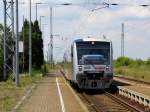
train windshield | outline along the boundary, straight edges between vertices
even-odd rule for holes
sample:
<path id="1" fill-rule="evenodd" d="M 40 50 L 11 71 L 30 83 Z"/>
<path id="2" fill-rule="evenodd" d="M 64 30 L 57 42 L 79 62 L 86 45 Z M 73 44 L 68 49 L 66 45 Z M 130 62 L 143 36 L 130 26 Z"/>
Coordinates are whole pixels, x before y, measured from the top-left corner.
<path id="1" fill-rule="evenodd" d="M 78 64 L 100 64 L 109 65 L 110 63 L 110 42 L 78 42 L 76 43 L 77 47 L 77 50 Z"/>
<path id="2" fill-rule="evenodd" d="M 80 63 L 88 65 L 86 64 L 105 64 L 105 59 L 103 55 L 97 55 L 91 54 L 93 55 L 84 55 L 82 56 L 82 60 L 80 60 Z M 82 61 L 82 62 L 81 63 L 81 61 Z"/>

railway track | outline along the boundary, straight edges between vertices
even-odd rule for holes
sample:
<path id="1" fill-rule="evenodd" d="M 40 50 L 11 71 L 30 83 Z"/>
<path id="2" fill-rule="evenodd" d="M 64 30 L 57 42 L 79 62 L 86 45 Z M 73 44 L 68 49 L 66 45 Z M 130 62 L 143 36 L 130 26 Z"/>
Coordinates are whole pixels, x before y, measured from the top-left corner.
<path id="1" fill-rule="evenodd" d="M 114 95 L 109 93 L 106 91 L 96 91 L 92 92 L 90 91 L 86 91 L 79 89 L 76 85 L 72 84 L 70 84 L 72 87 L 76 92 L 81 99 L 87 106 L 90 112 L 146 112 L 144 111 L 139 109 L 131 105 Z M 65 75 L 62 70 L 61 73 L 62 73 L 64 78 L 65 78 L 65 80 L 69 82 L 69 81 L 65 76 Z"/>
<path id="2" fill-rule="evenodd" d="M 114 76 L 114 77 L 122 79 L 129 81 L 138 82 L 136 83 L 144 84 L 148 86 L 150 85 L 150 82 L 145 81 L 141 80 L 137 80 L 132 78 L 130 78 L 119 76 Z"/>
<path id="3" fill-rule="evenodd" d="M 90 112 L 145 112 L 143 111 L 138 109 L 127 103 L 113 95 L 109 93 L 104 91 L 103 93 L 97 94 L 89 94 L 84 92 L 79 95 L 81 99 L 82 99 L 86 100 L 88 108 L 89 108 Z"/>
<path id="4" fill-rule="evenodd" d="M 81 99 L 87 106 L 90 112 L 146 112 L 143 110 L 141 110 L 131 105 L 123 100 L 112 94 L 107 92 L 108 91 L 94 91 L 94 92 L 82 90 L 80 89 L 75 85 L 71 85 L 72 87 L 76 92 Z"/>

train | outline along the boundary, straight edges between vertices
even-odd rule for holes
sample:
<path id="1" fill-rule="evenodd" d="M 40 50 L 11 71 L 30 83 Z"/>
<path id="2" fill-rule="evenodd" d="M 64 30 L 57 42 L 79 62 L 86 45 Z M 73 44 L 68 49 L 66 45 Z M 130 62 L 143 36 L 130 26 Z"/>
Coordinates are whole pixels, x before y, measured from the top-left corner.
<path id="1" fill-rule="evenodd" d="M 112 41 L 109 40 L 105 38 L 85 38 L 81 39 L 78 39 L 74 40 L 71 46 L 71 53 L 72 69 L 71 82 L 77 84 L 80 89 L 105 89 L 109 88 L 112 83 L 113 79 L 113 68 L 112 64 L 113 58 L 113 50 Z"/>

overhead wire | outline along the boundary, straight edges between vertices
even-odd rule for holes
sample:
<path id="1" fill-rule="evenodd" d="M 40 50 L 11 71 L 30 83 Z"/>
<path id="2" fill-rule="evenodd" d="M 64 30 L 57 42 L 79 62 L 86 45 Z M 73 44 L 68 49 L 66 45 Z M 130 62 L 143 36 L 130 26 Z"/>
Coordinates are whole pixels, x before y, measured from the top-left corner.
<path id="1" fill-rule="evenodd" d="M 94 3 L 94 8 L 85 14 L 84 12 L 84 14 L 82 13 L 84 18 L 82 19 L 81 17 L 81 22 L 78 24 L 76 29 L 74 30 L 72 34 L 75 35 L 79 32 L 78 31 L 80 31 L 80 32 L 85 28 L 88 23 L 89 20 L 93 18 L 90 18 L 95 16 L 93 16 L 95 12 L 94 10 L 103 9 L 103 8 L 107 8 L 107 5 L 103 3 Z M 99 6 L 103 6 L 104 7 L 99 7 Z M 87 20 L 84 19 L 85 17 L 86 19 Z M 82 16 L 81 14 L 80 16 Z M 75 30 L 79 30 L 77 31 Z"/>
<path id="2" fill-rule="evenodd" d="M 81 14 L 82 17 L 86 18 L 86 22 L 84 19 L 81 19 L 81 21 L 77 26 L 75 30 L 75 32 L 74 30 L 72 35 L 78 35 L 76 34 L 80 32 L 86 27 L 87 23 L 88 25 L 87 20 L 89 20 L 89 18 L 94 17 L 92 16 L 96 13 L 94 12 L 97 11 L 103 8 L 107 8 L 108 6 L 104 7 L 106 6 L 102 7 L 99 7 L 100 4 L 96 3 L 92 3 L 96 6 L 94 8 L 87 13 L 85 13 L 83 14 L 82 12 L 83 16 Z M 105 6 L 106 4 L 110 6 L 109 7 L 112 6 L 138 6 L 134 4 L 127 4 L 115 3 L 111 3 L 103 2 L 106 3 Z M 142 5 L 137 5 L 140 6 L 145 7 L 149 7 L 150 5 L 150 4 L 140 4 Z M 72 4 L 77 6 L 81 5 L 85 6 L 88 4 L 87 3 L 83 4 Z"/>
<path id="3" fill-rule="evenodd" d="M 135 6 L 135 7 L 139 6 L 144 8 L 148 8 L 146 9 L 150 10 L 149 8 L 150 4 L 124 4 L 114 3 L 110 3 L 110 5 L 114 5 L 118 6 L 116 5 L 121 6 Z M 134 23 L 133 25 L 132 23 L 132 27 L 131 27 L 127 30 L 125 31 L 127 32 L 132 29 L 133 30 L 131 31 L 136 30 L 137 27 L 134 26 L 138 25 Z M 147 22 L 144 22 L 142 26 L 146 27 L 144 26 L 147 25 L 148 25 Z"/>
<path id="4" fill-rule="evenodd" d="M 88 15 L 86 15 L 87 16 L 87 20 L 88 20 L 88 18 L 90 18 L 93 14 L 93 12 L 103 8 L 106 8 L 111 6 L 141 6 L 141 7 L 149 7 L 150 6 L 150 4 L 121 4 L 121 3 L 111 3 L 111 2 L 108 2 L 108 3 L 107 2 L 103 2 L 104 5 L 107 5 L 103 7 L 100 7 L 100 8 L 95 8 L 91 10 L 90 13 Z M 81 24 L 79 24 L 78 30 L 80 30 L 81 31 L 84 28 L 86 23 L 85 23 L 85 21 L 82 22 L 81 20 Z M 77 34 L 77 32 L 75 32 L 73 34 Z M 81 30 L 80 29 L 81 29 Z"/>

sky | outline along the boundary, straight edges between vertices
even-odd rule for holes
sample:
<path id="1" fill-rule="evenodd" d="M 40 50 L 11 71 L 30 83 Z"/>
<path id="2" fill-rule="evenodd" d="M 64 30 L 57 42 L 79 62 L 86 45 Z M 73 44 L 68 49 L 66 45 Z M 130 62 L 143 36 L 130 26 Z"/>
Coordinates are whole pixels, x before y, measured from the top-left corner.
<path id="1" fill-rule="evenodd" d="M 150 57 L 150 30 L 149 32 L 150 26 L 150 7 L 142 7 L 137 5 L 142 4 L 150 4 L 150 0 L 32 0 L 32 21 L 36 20 L 35 19 L 35 2 L 49 3 L 45 4 L 38 5 L 38 21 L 40 16 L 46 16 L 42 20 L 42 24 L 46 24 L 43 29 L 44 51 L 45 59 L 47 52 L 48 44 L 50 40 L 50 36 L 49 29 L 50 31 L 49 22 L 49 14 L 50 16 L 49 6 L 53 7 L 53 24 L 54 46 L 54 57 L 55 61 L 62 61 L 64 52 L 67 52 L 69 58 L 70 56 L 70 46 L 73 40 L 79 38 L 85 38 L 89 36 L 97 38 L 102 38 L 104 35 L 113 42 L 114 60 L 121 55 L 121 24 L 124 23 L 125 27 L 125 56 L 135 59 L 143 59 L 145 60 Z M 23 14 L 28 20 L 29 16 L 29 0 L 19 0 L 19 2 L 23 2 L 26 4 L 19 4 L 19 27 L 20 31 L 22 26 L 23 20 Z M 112 3 L 118 3 L 123 5 L 115 6 L 111 6 L 108 8 L 103 8 L 98 10 L 97 9 L 105 6 L 99 5 L 103 2 Z M 0 22 L 3 23 L 3 4 L 0 0 Z M 57 4 L 61 4 L 64 3 L 71 3 L 74 4 L 69 6 L 55 5 Z M 95 9 L 94 11 L 91 10 Z"/>

